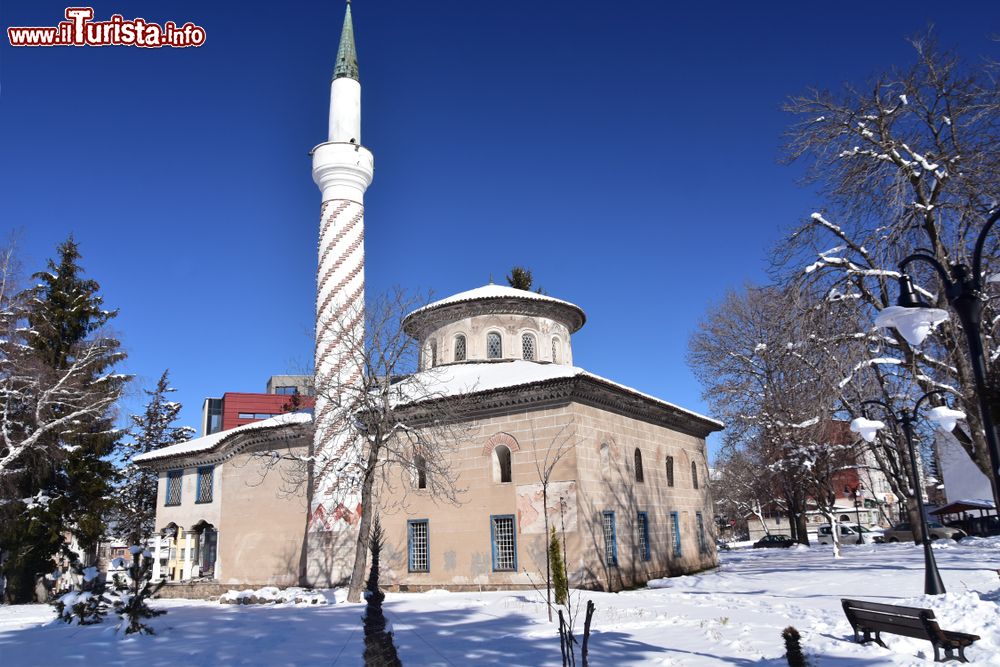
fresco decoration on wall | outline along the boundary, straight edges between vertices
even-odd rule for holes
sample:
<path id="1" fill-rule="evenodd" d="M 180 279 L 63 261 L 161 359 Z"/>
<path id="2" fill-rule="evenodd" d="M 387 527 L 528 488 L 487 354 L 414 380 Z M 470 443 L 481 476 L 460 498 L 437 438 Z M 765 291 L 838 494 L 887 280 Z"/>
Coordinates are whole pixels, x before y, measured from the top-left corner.
<path id="1" fill-rule="evenodd" d="M 558 531 L 574 532 L 577 528 L 577 484 L 575 480 L 550 482 L 548 486 L 548 504 L 547 509 L 550 526 L 554 525 Z M 525 534 L 544 534 L 545 524 L 542 513 L 543 509 L 543 484 L 517 485 L 517 507 L 520 533 Z"/>

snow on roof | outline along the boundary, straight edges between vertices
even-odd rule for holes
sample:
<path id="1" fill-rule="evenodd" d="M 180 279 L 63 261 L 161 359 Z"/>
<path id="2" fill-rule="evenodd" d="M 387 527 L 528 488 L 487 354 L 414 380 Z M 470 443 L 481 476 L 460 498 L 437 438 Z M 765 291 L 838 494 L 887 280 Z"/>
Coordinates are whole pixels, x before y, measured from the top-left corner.
<path id="1" fill-rule="evenodd" d="M 234 428 L 159 449 L 134 457 L 133 461 L 142 462 L 183 455 L 200 453 L 213 450 L 231 436 L 249 431 L 278 427 L 287 425 L 308 423 L 312 421 L 312 414 L 308 412 L 295 412 L 277 415 L 271 418 L 239 426 Z"/>
<path id="2" fill-rule="evenodd" d="M 583 314 L 583 310 L 575 304 L 546 295 L 501 285 L 489 284 L 481 287 L 465 291 L 431 303 L 412 312 L 406 318 L 410 318 L 419 313 L 454 303 L 497 298 L 514 298 L 543 301 L 568 307 L 578 310 Z"/>
<path id="3" fill-rule="evenodd" d="M 578 367 L 558 364 L 543 364 L 529 361 L 514 360 L 497 362 L 455 364 L 440 366 L 420 372 L 401 382 L 400 387 L 405 400 L 417 400 L 430 397 L 446 397 L 466 393 L 477 393 L 529 385 L 562 378 L 585 377 L 617 388 L 623 391 L 655 402 L 661 405 L 723 427 L 721 422 L 592 373 Z"/>

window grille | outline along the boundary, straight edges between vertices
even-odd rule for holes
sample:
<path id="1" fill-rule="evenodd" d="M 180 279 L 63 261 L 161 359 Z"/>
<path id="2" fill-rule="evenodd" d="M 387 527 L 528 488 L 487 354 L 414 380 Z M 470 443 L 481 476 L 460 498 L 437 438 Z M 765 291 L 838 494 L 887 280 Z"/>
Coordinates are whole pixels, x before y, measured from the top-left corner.
<path id="1" fill-rule="evenodd" d="M 409 571 L 414 572 L 429 572 L 428 542 L 428 520 L 410 520 L 408 523 L 408 537 Z"/>
<path id="2" fill-rule="evenodd" d="M 647 561 L 651 559 L 651 553 L 649 541 L 649 533 L 648 514 L 645 512 L 637 512 L 637 541 L 639 548 L 639 552 L 642 560 Z"/>
<path id="3" fill-rule="evenodd" d="M 166 506 L 180 505 L 181 501 L 181 491 L 183 471 L 179 470 L 168 471 L 167 476 Z"/>
<path id="4" fill-rule="evenodd" d="M 502 342 L 500 334 L 495 332 L 492 332 L 487 335 L 487 359 L 498 359 L 502 358 Z"/>
<path id="5" fill-rule="evenodd" d="M 211 503 L 213 499 L 214 466 L 198 468 L 197 497 L 196 503 Z"/>
<path id="6" fill-rule="evenodd" d="M 522 335 L 522 360 L 535 361 L 535 339 L 533 335 L 526 333 Z"/>
<path id="7" fill-rule="evenodd" d="M 669 488 L 674 486 L 674 456 L 666 456 L 666 466 L 667 484 Z"/>
<path id="8" fill-rule="evenodd" d="M 466 339 L 464 335 L 457 335 L 455 339 L 454 360 L 457 362 L 466 360 L 467 350 Z"/>
<path id="9" fill-rule="evenodd" d="M 696 490 L 699 488 L 697 467 L 695 462 L 691 462 L 692 487 Z"/>
<path id="10" fill-rule="evenodd" d="M 497 445 L 494 450 L 497 465 L 495 480 L 502 483 L 511 482 L 512 475 L 511 468 L 511 450 L 505 445 Z"/>
<path id="11" fill-rule="evenodd" d="M 682 553 L 681 534 L 680 532 L 679 517 L 677 512 L 670 512 L 671 530 L 673 537 L 673 555 L 676 557 L 681 557 Z"/>
<path id="12" fill-rule="evenodd" d="M 493 549 L 493 571 L 516 571 L 517 567 L 516 558 L 516 545 L 514 529 L 514 517 L 511 515 L 491 517 L 491 533 Z"/>
<path id="13" fill-rule="evenodd" d="M 615 514 L 610 511 L 603 512 L 603 532 L 605 552 L 605 561 L 607 565 L 618 565 L 616 537 Z"/>
<path id="14" fill-rule="evenodd" d="M 644 482 L 644 476 L 641 451 L 636 447 L 634 455 L 635 481 L 640 483 Z"/>

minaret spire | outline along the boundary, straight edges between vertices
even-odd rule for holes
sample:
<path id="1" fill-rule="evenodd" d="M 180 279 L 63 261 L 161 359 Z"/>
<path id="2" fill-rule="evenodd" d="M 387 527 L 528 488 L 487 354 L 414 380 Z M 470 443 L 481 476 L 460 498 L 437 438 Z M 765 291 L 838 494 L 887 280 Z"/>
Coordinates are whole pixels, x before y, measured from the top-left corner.
<path id="1" fill-rule="evenodd" d="M 359 76 L 358 62 L 354 34 L 350 0 L 347 3 L 334 73 L 334 79 L 345 77 L 360 81 Z"/>

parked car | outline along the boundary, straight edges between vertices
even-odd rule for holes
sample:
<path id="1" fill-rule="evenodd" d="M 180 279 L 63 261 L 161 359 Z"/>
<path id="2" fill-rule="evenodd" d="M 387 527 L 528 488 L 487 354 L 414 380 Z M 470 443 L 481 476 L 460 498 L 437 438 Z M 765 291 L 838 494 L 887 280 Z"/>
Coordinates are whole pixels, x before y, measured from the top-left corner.
<path id="1" fill-rule="evenodd" d="M 839 533 L 839 542 L 842 544 L 857 544 L 860 537 L 863 544 L 869 544 L 883 541 L 883 535 L 881 530 L 872 530 L 856 523 L 838 523 Z M 817 540 L 819 544 L 833 544 L 833 532 L 831 524 L 823 524 L 818 527 L 817 532 Z"/>
<path id="2" fill-rule="evenodd" d="M 792 540 L 789 535 L 781 534 L 769 534 L 771 535 L 766 535 L 753 544 L 753 548 L 787 548 L 796 543 Z"/>
<path id="3" fill-rule="evenodd" d="M 943 539 L 947 539 L 960 540 L 968 535 L 962 529 L 944 526 L 938 522 L 932 521 L 928 523 L 930 540 Z M 914 535 L 911 525 L 906 522 L 902 522 L 885 532 L 884 539 L 887 542 L 898 542 L 913 541 Z"/>

